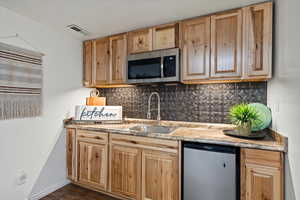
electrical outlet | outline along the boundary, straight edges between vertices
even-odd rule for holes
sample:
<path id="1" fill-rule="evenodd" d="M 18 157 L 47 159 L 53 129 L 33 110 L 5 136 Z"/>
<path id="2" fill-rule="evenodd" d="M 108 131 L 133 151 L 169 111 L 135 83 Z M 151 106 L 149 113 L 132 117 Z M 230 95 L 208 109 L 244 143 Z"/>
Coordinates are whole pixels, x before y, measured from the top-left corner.
<path id="1" fill-rule="evenodd" d="M 25 171 L 21 171 L 18 173 L 17 180 L 17 185 L 22 185 L 26 183 L 27 179 L 27 175 Z"/>

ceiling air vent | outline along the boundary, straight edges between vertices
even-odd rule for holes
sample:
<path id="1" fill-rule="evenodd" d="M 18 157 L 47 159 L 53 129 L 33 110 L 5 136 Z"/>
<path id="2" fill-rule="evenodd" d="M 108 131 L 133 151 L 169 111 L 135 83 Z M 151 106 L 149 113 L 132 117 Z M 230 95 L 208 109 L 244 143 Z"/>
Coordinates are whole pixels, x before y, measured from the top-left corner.
<path id="1" fill-rule="evenodd" d="M 88 36 L 88 31 L 74 24 L 70 24 L 72 25 L 68 25 L 67 27 L 72 30 L 76 32 L 80 33 L 86 36 L 87 34 Z"/>

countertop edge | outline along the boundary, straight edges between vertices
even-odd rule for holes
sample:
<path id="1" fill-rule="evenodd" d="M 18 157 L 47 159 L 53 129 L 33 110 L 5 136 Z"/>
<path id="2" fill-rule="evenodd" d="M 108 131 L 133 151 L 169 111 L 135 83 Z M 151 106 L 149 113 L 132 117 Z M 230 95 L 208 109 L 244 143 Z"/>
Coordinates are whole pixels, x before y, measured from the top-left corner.
<path id="1" fill-rule="evenodd" d="M 123 134 L 135 136 L 154 138 L 172 140 L 184 141 L 189 142 L 195 142 L 213 144 L 217 144 L 236 147 L 247 148 L 264 150 L 277 151 L 287 153 L 288 149 L 288 139 L 280 134 L 271 129 L 272 133 L 281 146 L 272 146 L 257 144 L 251 144 L 244 142 L 236 142 L 217 140 L 213 139 L 187 138 L 183 136 L 172 136 L 172 134 L 168 135 L 156 134 L 149 134 L 145 135 L 141 134 L 136 134 L 131 132 L 127 130 L 119 129 L 103 128 L 85 127 L 81 127 L 77 125 L 71 124 L 63 126 L 66 128 L 71 128 L 79 130 L 86 130 L 100 132 L 105 132 L 113 134 Z"/>

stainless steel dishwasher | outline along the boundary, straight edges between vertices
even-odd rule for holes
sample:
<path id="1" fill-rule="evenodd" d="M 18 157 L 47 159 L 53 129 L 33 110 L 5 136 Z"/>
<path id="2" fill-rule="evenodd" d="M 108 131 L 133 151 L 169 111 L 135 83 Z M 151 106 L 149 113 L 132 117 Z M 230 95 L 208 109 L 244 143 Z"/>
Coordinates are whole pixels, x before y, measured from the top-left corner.
<path id="1" fill-rule="evenodd" d="M 234 147 L 196 143 L 184 143 L 183 154 L 183 200 L 239 200 L 239 149 Z"/>

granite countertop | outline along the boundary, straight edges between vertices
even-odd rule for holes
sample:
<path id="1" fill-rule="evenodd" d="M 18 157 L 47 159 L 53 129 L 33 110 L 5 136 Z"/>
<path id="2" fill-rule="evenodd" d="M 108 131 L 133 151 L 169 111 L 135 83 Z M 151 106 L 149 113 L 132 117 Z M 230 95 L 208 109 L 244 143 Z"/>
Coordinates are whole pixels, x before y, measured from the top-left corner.
<path id="1" fill-rule="evenodd" d="M 145 137 L 157 138 L 164 139 L 196 142 L 225 145 L 241 147 L 276 151 L 287 152 L 287 139 L 281 135 L 269 129 L 267 136 L 262 140 L 254 140 L 242 139 L 228 136 L 224 135 L 223 130 L 228 129 L 232 129 L 234 126 L 227 124 L 220 124 L 204 123 L 188 122 L 166 121 L 161 121 L 160 125 L 170 126 L 174 126 L 179 127 L 172 132 L 168 134 L 161 134 L 155 133 L 143 134 L 136 132 L 130 131 L 130 128 L 138 125 L 145 124 L 157 124 L 157 121 L 153 120 L 135 119 L 126 119 L 121 122 L 117 123 L 111 123 L 99 124 L 88 122 L 69 121 L 65 121 L 65 128 L 72 128 L 95 131 L 99 131 L 111 133 L 133 135 Z"/>

